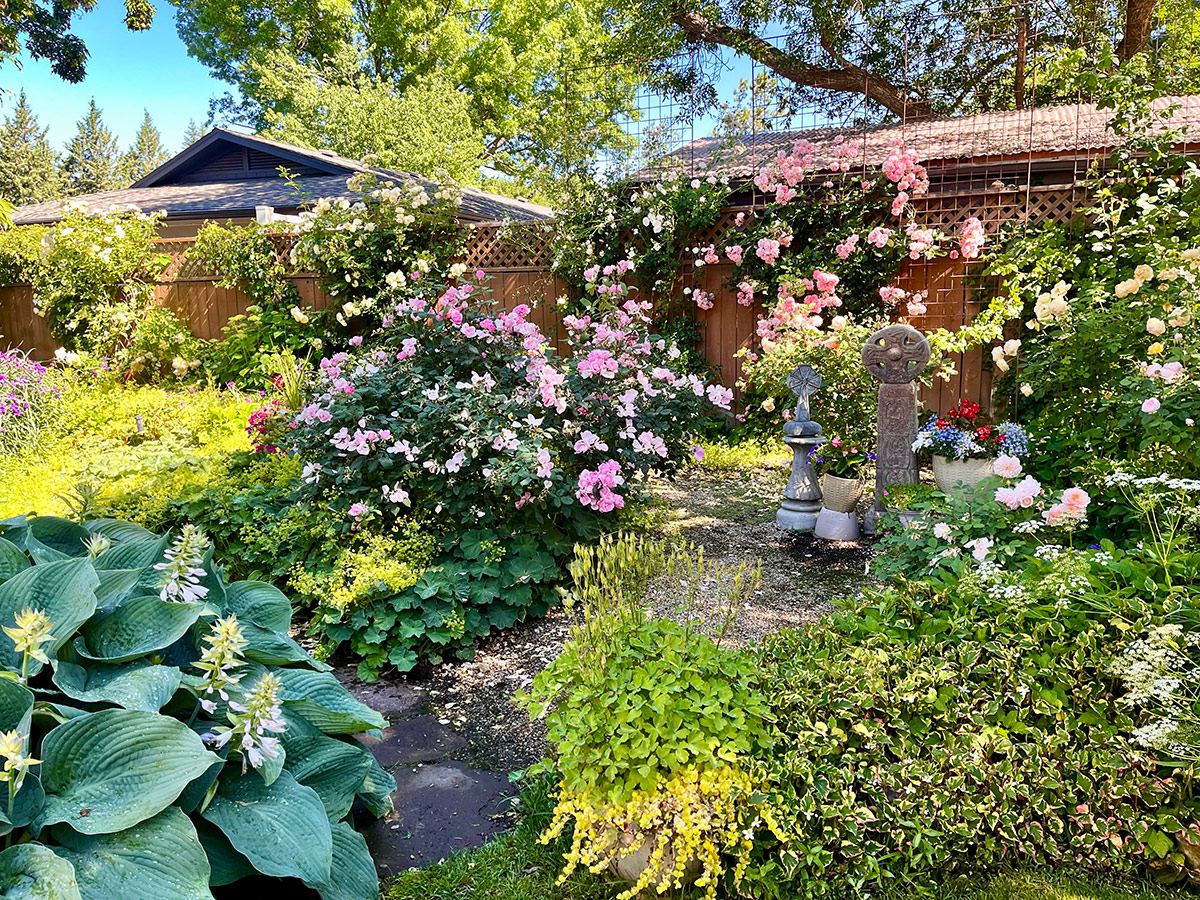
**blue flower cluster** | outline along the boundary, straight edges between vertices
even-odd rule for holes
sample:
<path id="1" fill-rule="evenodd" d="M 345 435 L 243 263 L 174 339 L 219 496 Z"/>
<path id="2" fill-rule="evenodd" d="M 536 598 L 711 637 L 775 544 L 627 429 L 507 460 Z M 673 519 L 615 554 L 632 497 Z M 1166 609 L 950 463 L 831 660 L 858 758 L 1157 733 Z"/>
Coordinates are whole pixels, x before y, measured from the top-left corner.
<path id="1" fill-rule="evenodd" d="M 1000 454 L 1019 458 L 1027 455 L 1029 448 L 1029 437 L 1023 427 L 1015 423 L 1003 422 L 995 428 L 1005 436 L 999 443 Z"/>
<path id="2" fill-rule="evenodd" d="M 925 451 L 952 459 L 989 458 L 1001 455 L 1023 457 L 1028 453 L 1029 440 L 1027 432 L 1016 423 L 1006 422 L 985 427 L 990 439 L 980 439 L 978 430 L 970 430 L 947 425 L 938 426 L 938 416 L 932 416 L 920 430 L 913 444 L 913 451 L 918 452 Z"/>

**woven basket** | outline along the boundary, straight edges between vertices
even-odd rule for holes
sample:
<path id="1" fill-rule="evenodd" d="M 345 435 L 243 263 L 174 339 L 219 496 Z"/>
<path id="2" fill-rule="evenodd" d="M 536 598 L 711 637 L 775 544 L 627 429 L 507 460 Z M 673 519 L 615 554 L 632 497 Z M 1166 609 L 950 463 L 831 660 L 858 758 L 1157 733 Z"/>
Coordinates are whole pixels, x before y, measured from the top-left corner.
<path id="1" fill-rule="evenodd" d="M 826 474 L 822 479 L 823 506 L 833 512 L 846 513 L 853 512 L 862 493 L 862 482 L 857 479 L 852 479 Z"/>
<path id="2" fill-rule="evenodd" d="M 939 490 L 946 494 L 960 495 L 973 491 L 978 483 L 993 474 L 993 459 L 975 459 L 957 460 L 935 455 L 932 461 L 933 473 Z"/>

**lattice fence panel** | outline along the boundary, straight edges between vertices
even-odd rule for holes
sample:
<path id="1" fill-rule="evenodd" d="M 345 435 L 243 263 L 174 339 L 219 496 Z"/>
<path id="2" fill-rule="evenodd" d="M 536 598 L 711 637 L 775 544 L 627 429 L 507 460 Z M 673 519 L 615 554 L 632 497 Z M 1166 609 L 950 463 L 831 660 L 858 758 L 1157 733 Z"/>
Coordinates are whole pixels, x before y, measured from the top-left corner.
<path id="1" fill-rule="evenodd" d="M 496 222 L 476 225 L 467 243 L 464 259 L 467 264 L 475 268 L 489 270 L 545 270 L 549 268 L 552 258 L 553 226 L 542 223 L 527 225 L 508 224 Z"/>

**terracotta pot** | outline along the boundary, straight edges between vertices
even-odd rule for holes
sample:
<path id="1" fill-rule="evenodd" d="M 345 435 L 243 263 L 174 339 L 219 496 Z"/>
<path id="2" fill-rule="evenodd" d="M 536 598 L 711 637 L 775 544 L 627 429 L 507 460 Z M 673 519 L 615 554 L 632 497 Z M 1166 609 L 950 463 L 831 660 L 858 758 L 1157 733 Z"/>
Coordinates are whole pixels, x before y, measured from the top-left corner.
<path id="1" fill-rule="evenodd" d="M 853 512 L 862 493 L 862 484 L 860 480 L 847 478 L 826 474 L 822 479 L 823 506 L 832 511 L 842 513 Z"/>
<path id="2" fill-rule="evenodd" d="M 993 459 L 975 459 L 957 460 L 935 455 L 932 461 L 933 473 L 939 490 L 946 494 L 961 495 L 971 492 L 979 482 L 993 474 Z"/>

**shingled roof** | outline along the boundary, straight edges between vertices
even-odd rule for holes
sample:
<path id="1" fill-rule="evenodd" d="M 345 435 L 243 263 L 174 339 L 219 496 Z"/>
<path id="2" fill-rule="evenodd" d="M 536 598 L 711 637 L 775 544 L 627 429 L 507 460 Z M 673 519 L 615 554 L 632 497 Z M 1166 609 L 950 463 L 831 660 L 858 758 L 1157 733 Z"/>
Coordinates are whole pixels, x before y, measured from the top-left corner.
<path id="1" fill-rule="evenodd" d="M 70 200 L 87 202 L 89 209 L 101 213 L 118 206 L 133 204 L 147 211 L 165 210 L 168 219 L 220 219 L 254 217 L 256 206 L 270 206 L 282 211 L 300 209 L 320 198 L 355 199 L 360 196 L 347 188 L 347 178 L 366 171 L 397 183 L 416 181 L 431 189 L 434 183 L 409 173 L 383 168 L 332 153 L 217 128 L 128 188 L 76 196 Z M 504 219 L 535 221 L 552 217 L 554 210 L 538 204 L 468 187 L 463 189 L 458 215 L 462 221 L 480 222 Z M 20 206 L 13 214 L 14 224 L 50 223 L 62 218 L 62 200 Z M 291 183 L 278 175 L 279 166 L 284 166 L 296 175 Z"/>
<path id="2" fill-rule="evenodd" d="M 1112 149 L 1121 142 L 1110 126 L 1115 111 L 1089 103 L 999 112 L 861 128 L 832 127 L 804 130 L 772 131 L 741 137 L 731 146 L 731 139 L 711 137 L 691 141 L 668 157 L 693 172 L 710 172 L 748 179 L 781 151 L 789 152 L 797 140 L 805 139 L 814 145 L 815 163 L 824 170 L 834 161 L 833 151 L 837 137 L 862 144 L 853 162 L 875 167 L 885 160 L 896 140 L 916 150 L 923 165 L 966 160 L 1008 158 L 1058 153 L 1095 152 Z M 1161 97 L 1152 104 L 1158 111 L 1177 105 L 1170 122 L 1173 127 L 1190 128 L 1189 139 L 1200 144 L 1200 96 Z"/>

